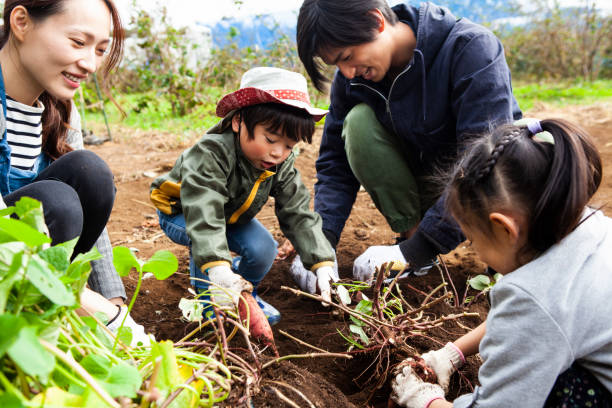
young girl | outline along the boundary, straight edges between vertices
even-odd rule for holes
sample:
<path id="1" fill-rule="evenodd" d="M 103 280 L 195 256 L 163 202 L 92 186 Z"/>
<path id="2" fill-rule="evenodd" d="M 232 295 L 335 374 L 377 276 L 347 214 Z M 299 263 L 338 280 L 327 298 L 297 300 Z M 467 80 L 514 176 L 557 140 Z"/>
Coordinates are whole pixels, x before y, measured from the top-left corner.
<path id="1" fill-rule="evenodd" d="M 515 125 L 499 127 L 490 134 L 474 142 L 453 172 L 446 190 L 448 207 L 481 259 L 505 277 L 490 291 L 491 309 L 485 324 L 439 350 L 426 353 L 423 357 L 438 375 L 440 385 L 424 383 L 407 365 L 395 379 L 392 398 L 402 406 L 418 408 L 459 407 L 476 407 L 609 406 L 612 387 L 612 326 L 607 323 L 612 312 L 610 277 L 612 270 L 612 220 L 601 213 L 586 206 L 599 186 L 602 176 L 601 160 L 595 147 L 583 130 L 563 120 L 530 121 L 528 126 Z M 479 374 L 479 383 L 473 393 L 459 397 L 452 404 L 444 400 L 444 390 L 453 371 L 462 364 L 465 356 L 479 351 L 483 361 Z"/>
<path id="2" fill-rule="evenodd" d="M 190 271 L 193 285 L 201 292 L 209 288 L 204 278 L 237 294 L 256 287 L 270 269 L 277 252 L 277 243 L 263 225 L 255 218 L 270 196 L 275 197 L 275 210 L 282 231 L 294 245 L 305 264 L 317 277 L 319 289 L 329 300 L 330 292 L 330 280 L 338 280 L 337 271 L 333 271 L 334 252 L 322 231 L 320 217 L 309 209 L 309 194 L 294 166 L 293 146 L 299 141 L 311 142 L 315 121 L 319 120 L 328 112 L 310 106 L 306 81 L 302 75 L 279 68 L 259 67 L 247 71 L 242 77 L 240 89 L 225 96 L 218 102 L 216 114 L 224 119 L 181 155 L 170 172 L 156 179 L 151 186 L 151 199 L 158 210 L 161 228 L 174 242 L 190 247 Z M 280 313 L 254 293 L 255 298 L 272 325 L 280 319 Z M 233 260 L 230 251 L 238 253 L 242 258 Z"/>
<path id="3" fill-rule="evenodd" d="M 104 256 L 102 260 L 94 262 L 89 282 L 92 288 L 113 301 L 117 306 L 86 290 L 83 301 L 85 309 L 105 312 L 111 320 L 118 315 L 124 316 L 128 308 L 119 308 L 126 297 L 124 287 L 112 264 L 111 246 L 105 228 L 114 202 L 115 192 L 112 173 L 104 161 L 92 152 L 83 150 L 79 116 L 71 101 L 80 84 L 106 61 L 105 75 L 121 60 L 124 33 L 113 0 L 6 0 L 5 4 L 3 34 L 0 44 L 0 97 L 2 108 L 0 119 L 0 204 L 12 205 L 25 195 L 43 202 L 44 215 L 54 245 L 78 237 L 73 256 L 88 251 L 95 243 Z M 134 333 L 142 331 L 142 327 L 133 324 Z M 112 41 L 109 37 L 112 22 Z"/>

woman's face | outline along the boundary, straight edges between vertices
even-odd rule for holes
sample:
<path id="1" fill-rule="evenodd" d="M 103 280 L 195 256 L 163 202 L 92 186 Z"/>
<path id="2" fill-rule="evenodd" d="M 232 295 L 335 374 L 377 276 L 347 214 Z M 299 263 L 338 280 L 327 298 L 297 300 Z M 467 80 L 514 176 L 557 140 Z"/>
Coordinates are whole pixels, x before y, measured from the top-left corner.
<path id="1" fill-rule="evenodd" d="M 61 100 L 71 99 L 82 82 L 101 65 L 106 51 L 110 44 L 111 14 L 103 0 L 64 0 L 62 11 L 38 22 L 33 22 L 24 33 L 22 40 L 17 42 L 19 62 L 27 81 L 31 81 L 31 87 L 40 91 L 39 95 L 44 91 Z"/>

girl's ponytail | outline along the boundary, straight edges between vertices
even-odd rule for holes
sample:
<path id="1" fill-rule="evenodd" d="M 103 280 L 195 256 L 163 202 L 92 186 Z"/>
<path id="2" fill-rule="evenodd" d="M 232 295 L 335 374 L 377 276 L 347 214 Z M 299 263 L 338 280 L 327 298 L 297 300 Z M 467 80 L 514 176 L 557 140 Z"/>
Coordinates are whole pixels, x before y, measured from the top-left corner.
<path id="1" fill-rule="evenodd" d="M 600 185 L 602 177 L 602 166 L 600 157 L 594 145 L 584 130 L 564 120 L 558 119 L 540 121 L 541 129 L 551 135 L 554 141 L 554 152 L 551 157 L 549 174 L 533 210 L 529 234 L 530 245 L 539 252 L 543 251 L 569 234 L 579 223 L 584 209 Z"/>

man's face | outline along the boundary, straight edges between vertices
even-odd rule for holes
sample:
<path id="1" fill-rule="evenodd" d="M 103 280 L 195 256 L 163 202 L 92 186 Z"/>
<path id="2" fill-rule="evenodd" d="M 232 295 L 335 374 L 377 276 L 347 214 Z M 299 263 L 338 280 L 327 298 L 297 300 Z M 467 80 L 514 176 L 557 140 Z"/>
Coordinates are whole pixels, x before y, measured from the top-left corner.
<path id="1" fill-rule="evenodd" d="M 385 31 L 376 34 L 374 40 L 362 44 L 340 48 L 331 49 L 322 53 L 321 57 L 326 64 L 331 65 L 336 65 L 340 71 L 347 79 L 351 79 L 355 77 L 360 77 L 367 80 L 378 82 L 382 80 L 390 69 L 393 50 L 388 37 Z"/>

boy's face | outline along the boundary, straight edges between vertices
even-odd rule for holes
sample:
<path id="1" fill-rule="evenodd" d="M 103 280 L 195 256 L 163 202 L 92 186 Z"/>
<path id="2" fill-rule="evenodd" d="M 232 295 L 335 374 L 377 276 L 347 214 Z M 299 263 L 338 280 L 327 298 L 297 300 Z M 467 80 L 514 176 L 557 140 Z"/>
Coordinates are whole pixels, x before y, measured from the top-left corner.
<path id="1" fill-rule="evenodd" d="M 239 137 L 241 150 L 247 159 L 258 169 L 266 170 L 280 164 L 286 160 L 290 154 L 297 141 L 290 139 L 283 135 L 270 132 L 262 124 L 257 124 L 253 130 L 253 139 L 249 138 L 247 129 L 243 122 L 240 126 L 240 120 L 236 114 L 232 120 L 232 127 L 235 133 L 240 131 Z"/>

